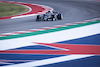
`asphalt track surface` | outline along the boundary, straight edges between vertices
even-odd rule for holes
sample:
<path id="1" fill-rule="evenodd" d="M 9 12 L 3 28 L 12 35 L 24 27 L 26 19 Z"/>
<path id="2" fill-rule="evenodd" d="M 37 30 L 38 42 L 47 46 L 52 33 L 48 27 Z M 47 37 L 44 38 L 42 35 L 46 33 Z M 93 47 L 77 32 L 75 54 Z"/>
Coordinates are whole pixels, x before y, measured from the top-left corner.
<path id="1" fill-rule="evenodd" d="M 56 21 L 42 21 L 38 22 L 34 20 L 36 20 L 36 16 L 24 17 L 25 18 L 12 19 L 0 20 L 0 33 L 7 33 L 15 31 L 21 31 L 31 29 L 35 29 L 43 27 L 47 27 L 56 25 L 60 25 L 64 24 L 77 22 L 90 19 L 96 18 L 100 17 L 100 2 L 98 1 L 84 1 L 86 0 L 82 1 L 82 0 L 77 1 L 73 0 L 74 1 L 70 0 L 69 1 L 67 0 L 2 0 L 5 1 L 10 1 L 23 2 L 37 4 L 46 5 L 51 7 L 59 11 L 61 12 L 59 13 L 62 13 L 64 18 L 62 19 L 64 20 Z"/>

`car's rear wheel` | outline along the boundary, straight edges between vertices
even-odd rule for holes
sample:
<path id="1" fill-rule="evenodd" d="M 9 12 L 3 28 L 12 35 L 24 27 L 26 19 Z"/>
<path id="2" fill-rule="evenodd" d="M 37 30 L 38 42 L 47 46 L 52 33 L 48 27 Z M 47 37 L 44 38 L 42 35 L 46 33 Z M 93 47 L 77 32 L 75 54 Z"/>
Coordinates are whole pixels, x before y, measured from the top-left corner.
<path id="1" fill-rule="evenodd" d="M 40 15 L 37 15 L 36 21 L 38 21 L 42 18 L 41 17 Z"/>

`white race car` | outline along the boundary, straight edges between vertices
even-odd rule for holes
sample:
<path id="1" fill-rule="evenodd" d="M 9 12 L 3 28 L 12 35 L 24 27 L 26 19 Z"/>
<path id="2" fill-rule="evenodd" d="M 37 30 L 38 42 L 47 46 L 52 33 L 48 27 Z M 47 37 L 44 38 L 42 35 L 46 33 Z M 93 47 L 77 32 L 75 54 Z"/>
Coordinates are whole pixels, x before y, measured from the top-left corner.
<path id="1" fill-rule="evenodd" d="M 62 20 L 63 18 L 62 14 L 59 13 L 59 11 L 54 11 L 56 10 L 52 11 L 52 14 L 50 13 L 51 14 L 47 13 L 39 15 L 37 15 L 36 20 L 37 21 L 46 21 L 50 20 L 54 21 L 58 20 Z"/>

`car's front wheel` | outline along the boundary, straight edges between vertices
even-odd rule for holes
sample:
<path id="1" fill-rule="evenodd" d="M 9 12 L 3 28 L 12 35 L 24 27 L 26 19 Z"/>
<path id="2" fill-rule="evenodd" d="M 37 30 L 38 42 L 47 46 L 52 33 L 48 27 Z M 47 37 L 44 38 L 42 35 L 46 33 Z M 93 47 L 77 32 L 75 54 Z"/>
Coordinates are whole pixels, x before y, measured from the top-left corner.
<path id="1" fill-rule="evenodd" d="M 58 20 L 62 20 L 63 18 L 62 14 L 58 14 L 57 16 Z"/>

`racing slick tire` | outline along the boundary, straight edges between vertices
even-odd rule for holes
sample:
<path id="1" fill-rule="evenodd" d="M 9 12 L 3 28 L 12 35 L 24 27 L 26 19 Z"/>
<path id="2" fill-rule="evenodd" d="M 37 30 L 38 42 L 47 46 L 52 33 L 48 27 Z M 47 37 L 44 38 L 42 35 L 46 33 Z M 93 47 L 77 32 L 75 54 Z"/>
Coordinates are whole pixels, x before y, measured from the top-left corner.
<path id="1" fill-rule="evenodd" d="M 58 14 L 57 17 L 58 20 L 62 20 L 63 18 L 62 14 Z"/>
<path id="2" fill-rule="evenodd" d="M 37 15 L 36 21 L 38 21 L 42 18 L 41 17 L 40 15 Z"/>

